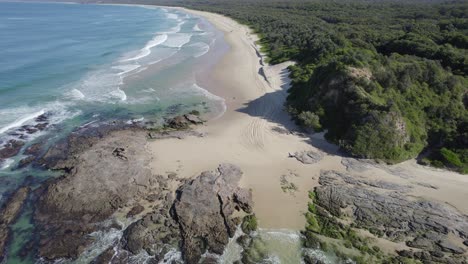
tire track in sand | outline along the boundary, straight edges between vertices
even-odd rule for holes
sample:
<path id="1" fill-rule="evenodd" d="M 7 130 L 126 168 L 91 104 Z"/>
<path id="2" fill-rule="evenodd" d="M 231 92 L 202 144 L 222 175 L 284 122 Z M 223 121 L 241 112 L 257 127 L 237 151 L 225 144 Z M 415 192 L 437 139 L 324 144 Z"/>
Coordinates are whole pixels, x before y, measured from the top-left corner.
<path id="1" fill-rule="evenodd" d="M 270 80 L 266 77 L 265 67 L 262 60 L 263 60 L 257 47 L 245 43 L 253 48 L 253 50 L 257 56 L 249 62 L 251 70 L 251 76 L 255 83 L 255 86 L 261 94 L 256 100 L 249 103 L 248 114 L 254 118 L 250 121 L 242 131 L 241 141 L 244 146 L 257 149 L 264 149 L 267 134 L 271 132 L 268 120 L 272 119 L 282 111 L 282 103 L 284 99 L 272 94 L 271 95 L 267 94 L 275 91 L 271 86 Z M 252 36 L 247 33 L 249 40 Z M 261 68 L 256 68 L 258 64 Z M 256 59 L 260 60 L 259 64 Z"/>

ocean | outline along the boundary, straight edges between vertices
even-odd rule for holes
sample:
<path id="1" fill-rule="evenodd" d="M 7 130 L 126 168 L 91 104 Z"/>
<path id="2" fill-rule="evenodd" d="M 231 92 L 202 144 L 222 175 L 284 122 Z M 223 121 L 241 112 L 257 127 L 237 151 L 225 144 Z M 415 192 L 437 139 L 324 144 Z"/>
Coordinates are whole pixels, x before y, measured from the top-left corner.
<path id="1" fill-rule="evenodd" d="M 149 126 L 160 126 L 165 118 L 195 110 L 211 118 L 221 115 L 225 109 L 224 100 L 210 93 L 197 83 L 198 73 L 208 66 L 204 62 L 203 58 L 219 40 L 222 34 L 204 20 L 172 9 L 116 5 L 94 5 L 47 3 L 16 3 L 0 2 L 0 147 L 12 140 L 18 140 L 27 144 L 46 139 L 52 142 L 80 126 L 87 124 L 112 121 L 139 122 Z M 19 155 L 5 160 L 0 165 L 0 177 L 13 171 L 17 174 L 16 164 L 23 157 Z M 9 188 L 4 184 L 0 189 L 0 195 Z"/>
<path id="2" fill-rule="evenodd" d="M 223 39 L 223 34 L 203 19 L 172 9 L 122 5 L 91 5 L 85 4 L 0 2 L 0 149 L 13 140 L 24 143 L 23 150 L 38 141 L 53 144 L 81 126 L 114 122 L 138 123 L 148 127 L 159 127 L 166 118 L 196 110 L 209 119 L 220 117 L 226 109 L 224 100 L 206 90 L 202 85 L 204 76 L 228 48 Z M 258 235 L 263 241 L 270 258 L 264 263 L 301 263 L 302 249 L 300 232 L 288 230 L 259 230 Z M 4 197 L 26 181 L 33 186 L 60 173 L 28 167 L 18 168 L 19 161 L 26 156 L 21 153 L 0 162 L 0 206 L 4 201 Z M 20 217 L 12 227 L 13 239 L 7 253 L 7 263 L 43 263 L 33 257 L 33 252 L 24 252 L 24 246 L 34 233 L 31 204 L 27 203 Z M 97 241 L 73 263 L 88 263 L 99 254 L 122 236 L 122 230 L 111 229 L 91 234 Z M 233 237 L 223 255 L 219 257 L 219 263 L 231 263 L 240 258 L 241 249 Z M 175 250 L 167 256 L 165 264 L 175 259 L 180 264 L 180 252 Z M 143 253 L 132 258 L 131 263 L 145 263 L 149 257 Z M 325 263 L 331 263 L 323 256 Z M 313 254 L 324 254 L 318 251 Z M 59 263 L 70 263 L 64 260 Z"/>
<path id="3" fill-rule="evenodd" d="M 147 127 L 159 127 L 166 118 L 196 110 L 208 119 L 217 118 L 225 111 L 225 104 L 223 99 L 207 91 L 197 82 L 222 52 L 228 48 L 222 39 L 222 33 L 203 19 L 172 9 L 124 5 L 107 5 L 44 3 L 0 2 L 0 150 L 12 141 L 24 143 L 22 150 L 39 141 L 53 144 L 80 126 L 113 122 L 139 123 Z M 39 183 L 58 174 L 27 167 L 19 169 L 17 164 L 25 157 L 20 150 L 19 154 L 0 161 L 0 205 L 4 203 L 6 195 L 14 190 L 26 180 Z M 31 212 L 26 209 L 13 228 L 14 238 L 9 251 L 8 263 L 17 263 L 19 251 L 32 231 Z"/>

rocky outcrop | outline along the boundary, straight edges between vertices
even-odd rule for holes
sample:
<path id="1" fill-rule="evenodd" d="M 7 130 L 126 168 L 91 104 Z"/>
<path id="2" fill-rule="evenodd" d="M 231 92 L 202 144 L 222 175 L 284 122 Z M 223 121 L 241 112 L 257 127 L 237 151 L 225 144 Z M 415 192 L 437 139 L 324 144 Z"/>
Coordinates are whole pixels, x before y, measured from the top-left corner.
<path id="1" fill-rule="evenodd" d="M 133 221 L 123 232 L 122 239 L 115 243 L 93 261 L 97 262 L 110 259 L 112 263 L 125 263 L 131 257 L 144 251 L 158 262 L 170 251 L 181 247 L 186 263 L 196 263 L 206 251 L 220 255 L 240 222 L 240 218 L 233 216 L 236 211 L 252 212 L 252 193 L 237 186 L 242 174 L 238 167 L 227 164 L 220 165 L 217 170 L 203 173 L 193 180 L 183 180 L 174 175 L 152 175 L 148 167 L 151 156 L 144 151 L 148 132 L 141 129 L 132 128 L 116 131 L 99 128 L 95 131 L 86 129 L 81 132 L 76 132 L 67 140 L 46 152 L 41 161 L 46 167 L 65 170 L 65 175 L 46 184 L 36 193 L 39 197 L 34 217 L 39 235 L 38 255 L 46 261 L 53 261 L 60 258 L 75 259 L 94 242 L 91 233 L 108 228 L 105 220 L 111 219 L 117 212 Z M 60 153 L 65 153 L 68 158 L 60 158 Z M 176 197 L 172 192 L 179 186 Z"/>
<path id="2" fill-rule="evenodd" d="M 164 255 L 171 250 L 178 248 L 180 240 L 179 229 L 178 224 L 169 216 L 169 207 L 164 207 L 149 213 L 139 220 L 130 225 L 125 231 L 122 240 L 123 249 L 127 250 L 133 254 L 137 254 L 144 250 L 158 262 L 163 259 Z"/>
<path id="3" fill-rule="evenodd" d="M 296 159 L 304 164 L 313 164 L 318 162 L 322 160 L 325 155 L 326 154 L 322 152 L 317 150 L 309 150 L 311 151 L 306 151 L 296 152 L 293 154 L 289 154 L 289 157 L 293 158 L 297 158 Z"/>
<path id="4" fill-rule="evenodd" d="M 0 162 L 4 159 L 9 158 L 15 156 L 20 152 L 21 148 L 25 145 L 24 141 L 21 141 L 12 139 L 5 143 L 0 150 Z"/>
<path id="5" fill-rule="evenodd" d="M 152 193 L 161 191 L 159 179 L 153 176 L 148 168 L 150 157 L 144 150 L 146 142 L 146 132 L 136 129 L 129 129 L 110 133 L 101 138 L 101 131 L 94 132 L 86 131 L 85 136 L 75 135 L 68 140 L 68 147 L 65 151 L 70 154 L 68 159 L 51 158 L 62 150 L 60 144 L 57 150 L 49 150 L 44 161 L 52 161 L 48 165 L 54 168 L 66 168 L 69 173 L 46 185 L 37 205 L 35 217 L 40 235 L 39 256 L 49 260 L 60 258 L 76 258 L 92 241 L 88 234 L 101 228 L 101 222 L 109 218 L 114 212 L 123 207 L 133 207 L 138 200 Z M 114 154 L 117 148 L 119 155 Z M 89 135 L 97 135 L 97 139 Z"/>
<path id="6" fill-rule="evenodd" d="M 194 125 L 203 124 L 204 122 L 201 118 L 196 115 L 192 114 L 186 114 L 177 116 L 174 117 L 166 120 L 166 128 L 175 129 L 179 130 L 182 129 L 187 129 L 192 125 Z"/>
<path id="7" fill-rule="evenodd" d="M 0 211 L 0 263 L 3 258 L 6 245 L 10 237 L 10 233 L 11 231 L 9 226 L 13 223 L 18 216 L 21 211 L 21 209 L 27 198 L 30 191 L 30 187 L 21 187 L 12 195 L 10 199 L 8 199 Z"/>
<path id="8" fill-rule="evenodd" d="M 436 202 L 412 197 L 407 194 L 410 187 L 387 182 L 363 180 L 358 177 L 332 171 L 322 171 L 319 180 L 320 186 L 315 188 L 315 201 L 316 211 L 322 215 L 329 214 L 336 218 L 350 217 L 356 227 L 367 229 L 387 240 L 398 242 L 406 242 L 407 246 L 415 248 L 414 252 L 406 251 L 398 252 L 402 255 L 427 261 L 442 263 L 462 263 L 464 256 L 457 256 L 466 252 L 467 247 L 460 242 L 468 238 L 468 217 L 460 213 L 450 206 Z"/>
<path id="9" fill-rule="evenodd" d="M 225 246 L 234 234 L 237 226 L 242 219 L 233 216 L 234 212 L 241 210 L 247 213 L 252 212 L 252 196 L 250 191 L 238 187 L 239 180 L 241 179 L 242 173 L 238 167 L 228 164 L 222 164 L 214 171 L 204 172 L 196 178 L 184 184 L 178 189 L 172 212 L 174 217 L 179 225 L 182 239 L 182 249 L 184 260 L 188 263 L 198 263 L 201 257 L 206 251 L 217 254 L 222 254 Z"/>
<path id="10" fill-rule="evenodd" d="M 24 125 L 12 131 L 8 132 L 8 135 L 11 139 L 5 142 L 0 141 L 0 163 L 5 159 L 13 157 L 19 154 L 21 150 L 25 144 L 25 140 L 29 138 L 31 134 L 34 134 L 40 131 L 44 130 L 49 126 L 48 117 L 48 112 L 39 116 L 34 120 L 37 123 L 34 125 Z M 25 166 L 27 162 L 24 159 L 22 166 Z M 33 159 L 29 158 L 29 162 Z M 31 154 L 25 153 L 27 155 Z"/>
<path id="11" fill-rule="evenodd" d="M 172 131 L 154 131 L 148 132 L 147 136 L 148 136 L 149 139 L 166 139 L 170 138 L 183 139 L 190 136 L 199 137 L 204 137 L 204 134 L 193 130 L 176 130 Z"/>
<path id="12" fill-rule="evenodd" d="M 59 141 L 46 151 L 42 156 L 37 158 L 36 165 L 50 169 L 70 171 L 76 162 L 74 157 L 87 150 L 112 133 L 124 130 L 129 131 L 142 131 L 144 130 L 134 125 L 130 125 L 122 123 L 112 123 L 110 124 L 102 124 L 98 126 L 88 126 L 82 127 L 72 133 L 66 138 Z M 35 148 L 40 148 L 40 146 L 35 146 Z"/>

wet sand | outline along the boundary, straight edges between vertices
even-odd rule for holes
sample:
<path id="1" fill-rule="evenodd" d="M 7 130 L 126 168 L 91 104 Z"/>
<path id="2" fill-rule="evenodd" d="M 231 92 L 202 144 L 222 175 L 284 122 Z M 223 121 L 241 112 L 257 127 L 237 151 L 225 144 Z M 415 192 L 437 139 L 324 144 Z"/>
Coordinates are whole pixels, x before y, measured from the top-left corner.
<path id="1" fill-rule="evenodd" d="M 309 190 L 318 185 L 318 179 L 321 170 L 347 171 L 353 175 L 376 180 L 381 180 L 413 186 L 411 195 L 450 204 L 463 213 L 468 214 L 468 193 L 466 189 L 468 177 L 456 173 L 423 167 L 418 165 L 412 160 L 393 166 L 374 164 L 355 160 L 352 166 L 346 167 L 342 163 L 345 158 L 338 153 L 337 147 L 326 142 L 321 135 L 303 135 L 284 110 L 284 103 L 289 85 L 287 66 L 292 62 L 287 62 L 272 66 L 262 66 L 262 59 L 255 44 L 257 37 L 246 27 L 226 17 L 211 13 L 182 9 L 185 11 L 205 18 L 223 32 L 230 49 L 213 69 L 206 81 L 212 84 L 204 86 L 213 94 L 225 98 L 227 107 L 226 113 L 219 119 L 209 121 L 203 126 L 197 127 L 197 131 L 203 133 L 204 137 L 190 137 L 183 139 L 163 139 L 149 142 L 147 147 L 152 156 L 151 168 L 155 174 L 177 173 L 181 177 L 194 177 L 203 171 L 215 169 L 220 163 L 227 162 L 240 166 L 244 173 L 241 186 L 253 189 L 254 209 L 262 228 L 287 229 L 299 230 L 304 228 L 305 222 L 304 212 L 307 208 Z M 306 150 L 321 151 L 328 154 L 319 162 L 314 164 L 304 164 L 289 156 L 289 153 Z M 298 187 L 296 191 L 285 191 L 281 188 L 285 181 Z"/>

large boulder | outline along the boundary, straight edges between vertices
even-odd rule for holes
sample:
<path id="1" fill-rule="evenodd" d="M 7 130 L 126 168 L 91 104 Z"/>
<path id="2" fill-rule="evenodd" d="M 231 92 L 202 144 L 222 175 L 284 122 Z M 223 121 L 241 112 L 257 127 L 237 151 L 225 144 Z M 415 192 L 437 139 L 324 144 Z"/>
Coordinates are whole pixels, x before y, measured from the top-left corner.
<path id="1" fill-rule="evenodd" d="M 51 159 L 53 168 L 65 168 L 67 173 L 63 176 L 45 185 L 38 201 L 35 213 L 35 217 L 40 235 L 39 256 L 49 260 L 64 258 L 75 259 L 92 241 L 88 234 L 102 228 L 101 222 L 107 219 L 120 208 L 127 207 L 133 207 L 139 200 L 153 192 L 159 192 L 159 185 L 158 178 L 154 177 L 148 167 L 150 156 L 144 150 L 146 142 L 146 131 L 135 129 L 116 131 L 103 134 L 99 131 L 87 131 L 84 136 L 72 135 L 68 140 L 67 158 Z M 60 145 L 57 150 L 49 150 L 47 155 L 60 152 Z M 116 148 L 120 150 L 120 155 L 115 155 Z"/>
<path id="2" fill-rule="evenodd" d="M 2 161 L 4 159 L 12 157 L 18 154 L 23 146 L 25 145 L 25 142 L 24 141 L 16 140 L 12 139 L 5 143 L 0 149 L 0 161 Z"/>
<path id="3" fill-rule="evenodd" d="M 320 186 L 315 188 L 315 202 L 318 208 L 324 209 L 330 214 L 336 217 L 342 216 L 345 211 L 351 218 L 355 226 L 371 230 L 380 230 L 384 239 L 396 242 L 405 242 L 410 247 L 420 249 L 414 257 L 423 260 L 443 256 L 438 250 L 457 255 L 466 252 L 466 246 L 456 240 L 463 241 L 468 235 L 468 217 L 462 214 L 452 207 L 448 205 L 420 198 L 416 199 L 410 195 L 408 186 L 381 181 L 368 180 L 348 174 L 334 171 L 322 171 L 319 180 Z M 453 261 L 459 257 L 450 255 L 446 258 L 438 259 L 439 263 L 464 263 Z M 455 235 L 459 238 L 454 240 L 450 237 Z"/>
<path id="4" fill-rule="evenodd" d="M 241 170 L 236 166 L 229 164 L 222 164 L 214 171 L 210 171 L 204 172 L 196 178 L 186 183 L 179 188 L 177 192 L 177 197 L 174 203 L 173 210 L 173 216 L 179 224 L 182 240 L 182 249 L 184 260 L 188 263 L 198 263 L 202 256 L 206 251 L 217 254 L 222 254 L 225 246 L 228 244 L 229 238 L 233 236 L 237 227 L 240 222 L 240 218 L 232 216 L 235 211 L 251 212 L 252 208 L 251 192 L 237 187 L 242 175 Z"/>

